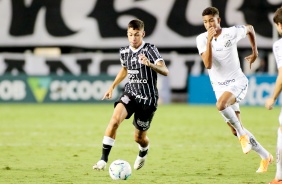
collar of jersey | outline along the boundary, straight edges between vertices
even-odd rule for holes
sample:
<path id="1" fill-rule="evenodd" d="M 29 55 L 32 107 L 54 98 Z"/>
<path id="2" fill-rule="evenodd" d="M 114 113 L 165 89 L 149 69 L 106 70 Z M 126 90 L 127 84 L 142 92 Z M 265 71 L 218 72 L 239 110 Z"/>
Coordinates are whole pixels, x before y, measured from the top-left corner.
<path id="1" fill-rule="evenodd" d="M 138 47 L 139 48 L 135 50 L 133 49 L 132 49 L 131 45 L 130 48 L 132 51 L 132 52 L 136 53 L 137 52 L 145 45 L 145 41 L 142 41 L 142 44 Z"/>

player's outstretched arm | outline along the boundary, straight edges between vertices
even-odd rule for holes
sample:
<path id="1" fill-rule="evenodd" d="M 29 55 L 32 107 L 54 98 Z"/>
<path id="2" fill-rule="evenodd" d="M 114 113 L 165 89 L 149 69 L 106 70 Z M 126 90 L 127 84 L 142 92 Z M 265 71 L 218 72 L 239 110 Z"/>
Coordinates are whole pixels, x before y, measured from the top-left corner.
<path id="1" fill-rule="evenodd" d="M 249 39 L 251 46 L 252 50 L 252 54 L 246 57 L 245 56 L 245 60 L 249 62 L 250 64 L 250 69 L 252 64 L 256 59 L 257 59 L 258 55 L 257 45 L 255 31 L 252 25 L 245 25 L 247 30 L 247 33 L 246 33 Z"/>
<path id="2" fill-rule="evenodd" d="M 108 90 L 104 95 L 102 99 L 102 100 L 107 99 L 111 99 L 112 97 L 112 93 L 114 89 L 127 75 L 127 71 L 126 67 L 122 67 L 118 74 L 117 75 L 114 81 L 111 86 L 110 86 Z"/>

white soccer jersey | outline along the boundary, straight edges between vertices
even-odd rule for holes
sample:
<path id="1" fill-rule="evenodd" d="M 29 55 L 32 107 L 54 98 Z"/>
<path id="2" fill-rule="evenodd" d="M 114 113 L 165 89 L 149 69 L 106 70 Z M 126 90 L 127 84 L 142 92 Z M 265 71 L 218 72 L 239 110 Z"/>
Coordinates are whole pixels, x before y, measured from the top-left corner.
<path id="1" fill-rule="evenodd" d="M 273 44 L 273 51 L 275 58 L 278 70 L 281 66 L 282 68 L 282 38 L 278 40 Z"/>
<path id="2" fill-rule="evenodd" d="M 247 78 L 242 71 L 240 65 L 237 48 L 237 42 L 246 36 L 247 31 L 245 25 L 238 25 L 240 26 L 235 26 L 227 28 L 222 28 L 221 34 L 216 38 L 218 39 L 213 39 L 211 44 L 212 48 L 212 67 L 208 71 L 212 85 L 214 90 L 224 90 L 224 88 L 237 80 L 241 78 Z M 196 41 L 198 50 L 200 55 L 206 51 L 208 33 L 206 32 L 197 36 Z"/>

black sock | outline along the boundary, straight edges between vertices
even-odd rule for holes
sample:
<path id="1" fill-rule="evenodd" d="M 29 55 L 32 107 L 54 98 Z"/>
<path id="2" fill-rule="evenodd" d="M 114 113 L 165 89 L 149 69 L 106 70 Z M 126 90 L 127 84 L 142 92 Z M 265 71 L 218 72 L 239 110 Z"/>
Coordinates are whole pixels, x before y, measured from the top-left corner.
<path id="1" fill-rule="evenodd" d="M 142 157 L 146 156 L 146 155 L 148 151 L 148 149 L 144 151 L 139 150 L 141 151 L 139 151 L 139 156 Z"/>
<path id="2" fill-rule="evenodd" d="M 113 147 L 110 145 L 103 144 L 102 153 L 101 161 L 102 160 L 104 160 L 106 163 L 108 161 L 108 157 L 111 149 Z"/>

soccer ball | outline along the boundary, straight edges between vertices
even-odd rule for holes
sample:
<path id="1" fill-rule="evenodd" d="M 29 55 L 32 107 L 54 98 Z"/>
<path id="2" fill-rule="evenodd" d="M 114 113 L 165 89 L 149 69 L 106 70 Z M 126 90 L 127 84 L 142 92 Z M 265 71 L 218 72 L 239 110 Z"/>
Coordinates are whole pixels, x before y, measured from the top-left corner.
<path id="1" fill-rule="evenodd" d="M 109 168 L 109 172 L 110 176 L 113 180 L 127 180 L 129 176 L 130 176 L 132 172 L 130 164 L 126 161 L 122 160 L 116 160 L 112 162 Z"/>

